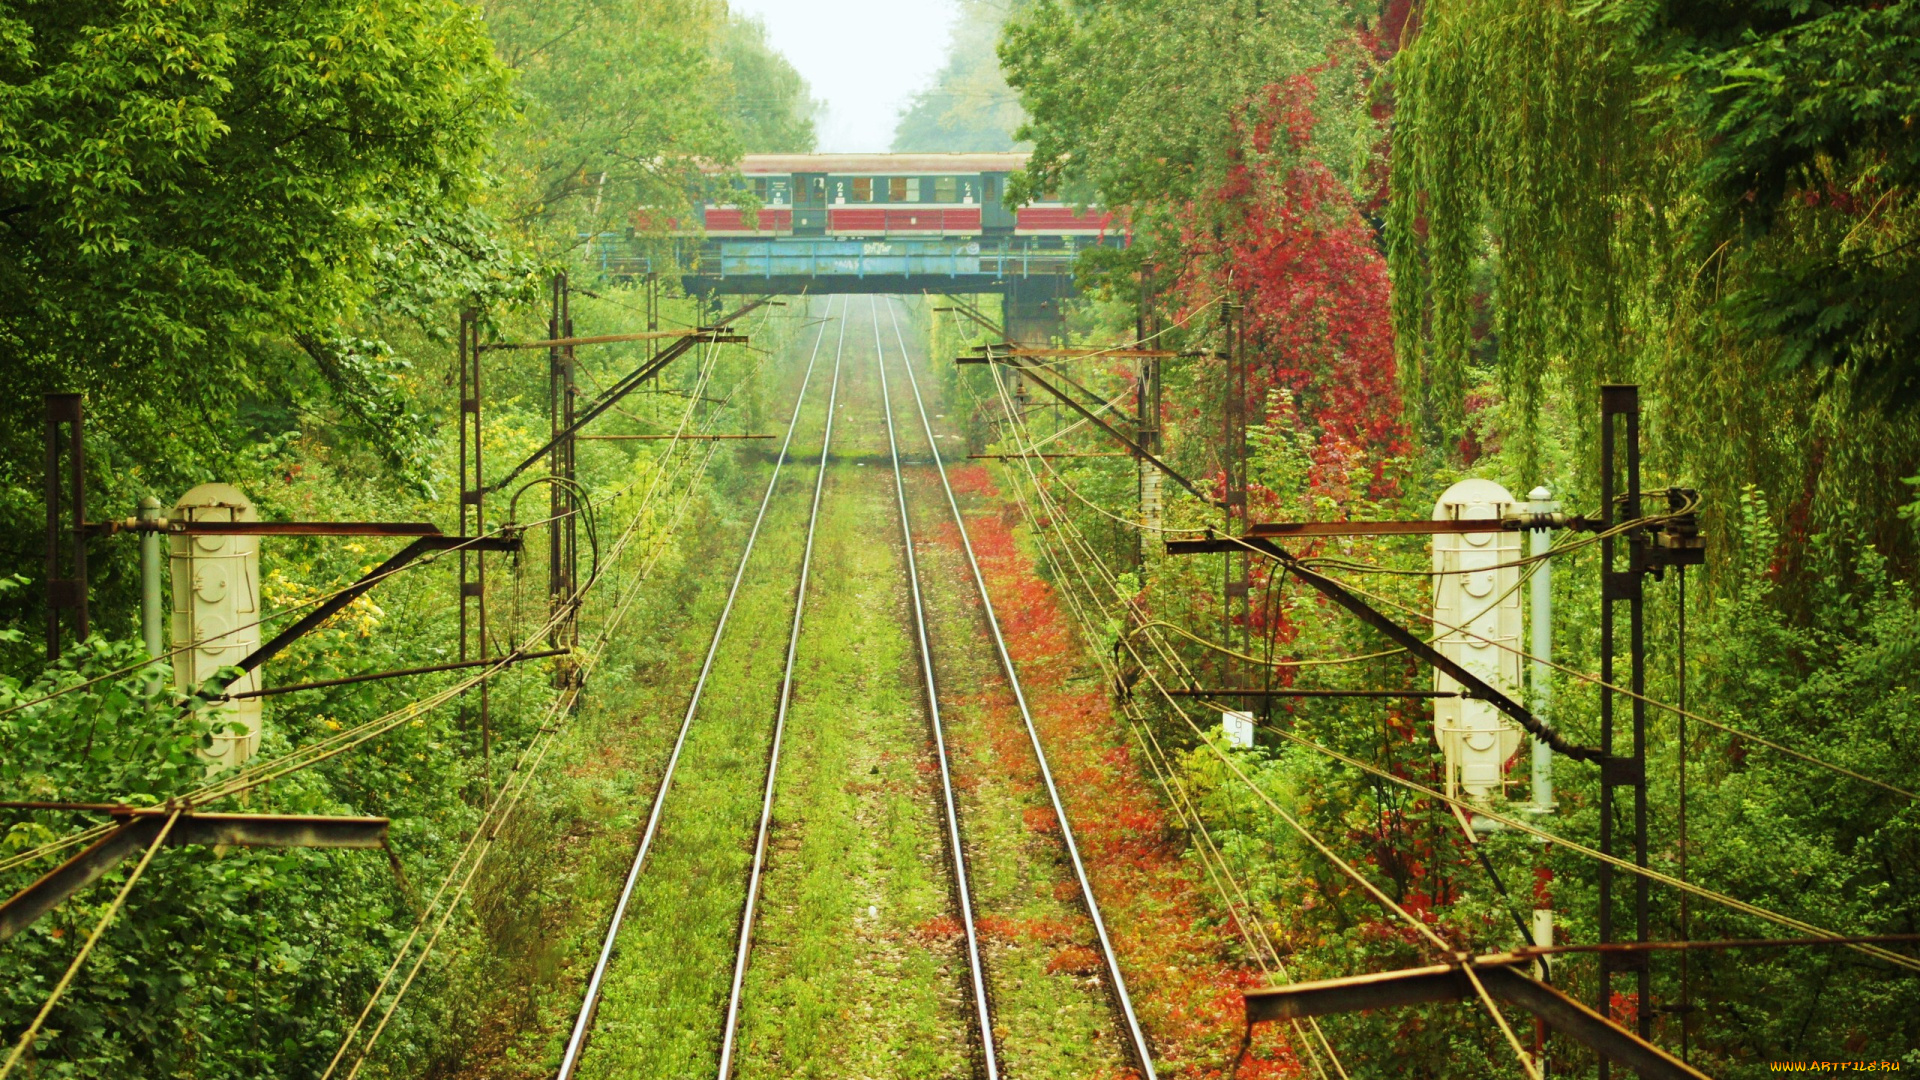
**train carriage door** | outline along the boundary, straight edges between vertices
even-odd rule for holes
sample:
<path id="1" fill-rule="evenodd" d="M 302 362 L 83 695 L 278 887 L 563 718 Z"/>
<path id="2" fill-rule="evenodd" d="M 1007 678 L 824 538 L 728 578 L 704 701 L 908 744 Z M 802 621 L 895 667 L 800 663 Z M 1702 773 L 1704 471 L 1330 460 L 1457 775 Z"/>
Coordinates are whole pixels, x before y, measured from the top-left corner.
<path id="1" fill-rule="evenodd" d="M 826 226 L 827 176 L 819 173 L 795 173 L 792 179 L 793 215 L 793 232 L 798 235 L 824 235 Z"/>
<path id="2" fill-rule="evenodd" d="M 1004 174 L 987 174 L 982 176 L 982 230 L 989 233 L 1010 233 L 1016 225 L 1016 212 L 1006 207 L 1003 196 L 1005 192 Z"/>

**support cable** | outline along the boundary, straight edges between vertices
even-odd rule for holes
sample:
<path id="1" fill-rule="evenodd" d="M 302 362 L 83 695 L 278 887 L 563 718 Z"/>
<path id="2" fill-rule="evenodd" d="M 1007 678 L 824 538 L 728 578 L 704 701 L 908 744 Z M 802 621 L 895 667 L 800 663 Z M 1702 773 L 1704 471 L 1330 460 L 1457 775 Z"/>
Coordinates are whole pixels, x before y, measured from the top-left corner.
<path id="1" fill-rule="evenodd" d="M 1281 807 L 1256 784 L 1212 741 L 1204 739 L 1204 734 L 1160 682 L 1157 676 L 1142 663 L 1142 668 L 1172 706 L 1228 767 L 1304 839 L 1377 901 L 1400 917 L 1457 966 L 1463 966 L 1463 954 L 1455 950 L 1428 925 L 1407 911 Z M 1519 1045 L 1492 996 L 1475 980 L 1476 994 L 1508 1038 L 1530 1080 L 1541 1080 L 1537 1066 Z M 996 373 L 996 385 L 1000 388 L 1003 405 L 1010 401 Z M 1133 601 L 1119 592 L 1117 583 L 1113 583 L 1115 595 L 1128 604 Z M 1132 642 L 1122 639 L 1132 653 Z"/>
<path id="2" fill-rule="evenodd" d="M 560 727 L 554 721 L 569 714 L 617 627 L 669 545 L 663 539 L 619 600 L 581 665 L 581 678 L 550 706 L 545 720 L 525 747 L 497 794 L 422 913 L 334 1056 L 323 1078 L 331 1076 L 407 956 L 435 909 L 441 909 L 440 918 L 375 1028 L 364 1043 L 348 1076 L 356 1076 L 436 944 L 505 822 L 519 804 Z M 681 519 L 718 448 L 710 445 L 680 498 L 666 533 Z M 648 511 L 660 477 L 656 481 L 616 545 L 608 563 L 615 563 Z M 444 906 L 440 905 L 464 865 L 467 873 Z M 678 431 L 684 431 L 696 404 L 690 401 Z M 707 418 L 709 425 L 718 415 L 717 411 Z M 677 465 L 669 477 L 678 475 L 681 467 Z M 712 358 L 704 373 L 710 377 Z"/>
<path id="3" fill-rule="evenodd" d="M 1559 844 L 1570 850 L 1611 864 L 1624 871 L 1638 874 L 1702 898 L 1708 899 L 1739 912 L 1813 935 L 1833 939 L 1844 935 L 1796 920 L 1790 917 L 1678 879 L 1619 858 L 1607 855 L 1528 823 L 1449 796 L 1284 730 L 1270 725 L 1262 725 L 1267 730 L 1273 731 L 1289 740 L 1328 755 L 1383 779 L 1444 802 L 1492 819 L 1549 842 Z M 1920 961 L 1867 943 L 1855 943 L 1850 946 L 1884 961 L 1913 970 L 1920 970 Z M 1167 694 L 1168 703 L 1199 733 L 1198 727 L 1194 725 L 1172 695 Z M 1163 656 L 1182 669 L 1175 654 L 1167 653 L 1162 646 Z M 1459 630 L 1429 617 L 1429 621 L 1445 630 Z M 1155 684 L 1165 692 L 1156 675 L 1143 667 Z M 1238 768 L 1228 761 L 1229 767 L 1238 772 Z M 1127 648 L 1132 651 L 1131 641 L 1126 641 Z M 1395 605 L 1405 610 L 1413 610 L 1403 605 Z M 1387 603 L 1393 603 L 1380 597 L 1373 597 Z"/>
<path id="4" fill-rule="evenodd" d="M 1208 876 L 1253 957 L 1270 979 L 1277 973 L 1284 984 L 1293 981 L 1278 948 L 1259 919 L 1250 894 L 1234 874 L 1224 852 L 1214 840 L 1198 804 L 1180 780 L 1170 758 L 1136 704 L 1130 698 L 1120 704 L 1133 733 L 1181 822 L 1201 837 L 1200 855 Z M 1325 1080 L 1326 1072 L 1319 1058 L 1323 1051 L 1342 1080 L 1349 1076 L 1315 1017 L 1306 1020 L 1322 1050 L 1316 1051 L 1299 1018 L 1290 1022 L 1317 1073 Z M 1012 489 L 1034 536 L 1042 541 L 1041 549 L 1059 580 L 1071 580 L 1064 569 L 1017 480 Z M 1091 618 L 1086 613 L 1077 594 L 1070 589 L 1064 591 L 1086 642 L 1093 645 L 1100 641 Z M 1068 544 L 1067 553 L 1082 586 L 1093 600 L 1093 591 L 1078 557 Z M 1120 673 L 1108 658 L 1096 649 L 1088 651 L 1117 686 Z M 1029 466 L 1027 471 L 1039 498 L 1045 499 Z M 1221 881 L 1222 876 L 1234 888 L 1239 904 Z M 1051 513 L 1059 512 L 1055 502 Z"/>
<path id="5" fill-rule="evenodd" d="M 127 898 L 150 864 L 155 854 L 164 844 L 185 808 L 176 804 L 143 855 L 95 925 L 88 937 L 0 1068 L 0 1080 L 5 1080 L 22 1058 L 94 949 L 104 932 L 123 908 Z"/>
<path id="6" fill-rule="evenodd" d="M 1920 794 L 1811 755 L 1751 732 L 1607 681 L 1553 660 L 1539 658 L 1522 648 L 1468 629 L 1451 625 L 1424 611 L 1352 585 L 1344 585 L 1346 589 L 1361 597 L 1395 608 L 1431 624 L 1445 633 L 1463 634 L 1552 669 L 1575 680 L 1621 694 L 1654 707 L 1707 725 L 1730 735 L 1749 740 L 1801 761 L 1876 787 L 1914 801 L 1920 801 Z M 1254 545 L 1246 545 L 1248 549 L 1272 557 L 1272 553 Z"/>

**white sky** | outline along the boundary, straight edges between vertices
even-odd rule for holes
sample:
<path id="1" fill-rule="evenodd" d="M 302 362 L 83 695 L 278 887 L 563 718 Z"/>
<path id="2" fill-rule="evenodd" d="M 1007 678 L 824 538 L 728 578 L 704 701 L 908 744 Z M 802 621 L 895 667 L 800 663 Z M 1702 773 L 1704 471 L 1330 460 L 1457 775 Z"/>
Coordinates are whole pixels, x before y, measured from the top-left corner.
<path id="1" fill-rule="evenodd" d="M 732 9 L 764 20 L 772 46 L 783 54 L 809 83 L 814 97 L 827 103 L 824 114 L 816 119 L 820 152 L 883 152 L 890 147 L 896 122 L 913 94 L 927 87 L 945 60 L 950 31 L 958 11 L 951 0 L 730 0 Z"/>

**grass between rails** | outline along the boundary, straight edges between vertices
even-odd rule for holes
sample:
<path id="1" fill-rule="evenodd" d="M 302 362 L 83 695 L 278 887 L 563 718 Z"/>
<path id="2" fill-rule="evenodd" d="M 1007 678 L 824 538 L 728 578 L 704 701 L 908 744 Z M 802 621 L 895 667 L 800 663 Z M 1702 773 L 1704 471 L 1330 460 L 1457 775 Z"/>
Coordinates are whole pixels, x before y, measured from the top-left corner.
<path id="1" fill-rule="evenodd" d="M 937 783 L 910 625 L 906 580 L 891 509 L 891 476 L 886 466 L 831 465 L 821 518 L 777 800 L 773 847 L 744 999 L 742 1077 L 953 1078 L 968 1076 L 971 1054 L 941 833 L 933 809 Z M 862 455 L 873 450 L 879 404 L 870 342 L 855 304 L 835 438 L 837 452 Z"/>
<path id="2" fill-rule="evenodd" d="M 713 1069 L 764 770 L 815 470 L 805 460 L 818 454 L 832 357 L 825 354 L 793 445 L 796 459 L 783 472 L 741 588 L 662 816 L 661 828 L 618 939 L 590 1042 L 579 1070 L 581 1077 L 687 1077 Z M 693 682 L 679 683 L 679 706 L 650 720 L 668 732 L 661 762 L 630 795 L 645 813 Z M 711 617 L 690 624 L 680 642 L 681 651 L 703 655 L 720 607 L 715 603 Z M 734 569 L 731 559 L 712 568 L 722 601 Z"/>
<path id="3" fill-rule="evenodd" d="M 459 1058 L 442 1062 L 433 1074 L 475 1080 L 529 1080 L 552 1075 L 620 887 L 693 682 L 771 466 L 727 449 L 715 463 L 709 490 L 696 498 L 678 542 L 637 598 L 635 607 L 584 695 L 581 711 L 520 813 L 510 822 L 476 891 L 476 913 L 492 946 L 491 955 L 471 959 L 488 981 L 506 988 L 497 1007 L 477 1019 Z M 804 356 L 774 369 L 780 399 L 790 404 L 804 366 Z"/>
<path id="4" fill-rule="evenodd" d="M 1156 1052 L 1156 1066 L 1163 1076 L 1250 1078 L 1299 1075 L 1302 1068 L 1285 1046 L 1264 1032 L 1254 1058 L 1234 1074 L 1232 1067 L 1242 1028 L 1241 992 L 1266 980 L 1245 956 L 1199 870 L 1185 857 L 1184 844 L 1134 751 L 1126 720 L 1114 711 L 1092 661 L 1083 655 L 1061 600 L 1039 575 L 1014 526 L 1020 515 L 982 466 L 949 467 L 949 475 L 1012 653 L 1142 1023 Z M 1035 806 L 1044 802 L 1017 715 L 1008 701 L 995 755 L 987 765 L 1016 773 L 1033 789 Z M 958 551 L 959 538 L 944 507 L 937 477 L 920 477 L 915 516 L 939 521 L 938 547 Z M 1081 944 L 1061 947 L 1054 962 L 1062 969 L 1098 972 L 1098 955 Z M 1052 817 L 1045 808 L 1027 813 L 1049 827 Z M 943 636 L 963 630 L 941 619 Z M 1075 895 L 1062 866 L 1063 895 Z M 922 376 L 923 393 L 935 389 L 936 380 Z M 1073 941 L 1086 942 L 1091 933 L 1081 930 Z"/>
<path id="5" fill-rule="evenodd" d="M 929 627 L 975 889 L 976 907 L 1006 1074 L 1015 1077 L 1096 1077 L 1129 1075 L 1114 1008 L 1101 978 L 1091 922 L 1086 918 L 1012 693 L 1000 669 L 940 483 L 930 466 L 914 466 L 907 472 L 907 495 L 928 609 Z M 889 329 L 890 369 L 895 372 L 894 410 L 904 452 L 925 453 L 925 440 Z M 920 378 L 924 393 L 933 383 L 923 371 Z"/>

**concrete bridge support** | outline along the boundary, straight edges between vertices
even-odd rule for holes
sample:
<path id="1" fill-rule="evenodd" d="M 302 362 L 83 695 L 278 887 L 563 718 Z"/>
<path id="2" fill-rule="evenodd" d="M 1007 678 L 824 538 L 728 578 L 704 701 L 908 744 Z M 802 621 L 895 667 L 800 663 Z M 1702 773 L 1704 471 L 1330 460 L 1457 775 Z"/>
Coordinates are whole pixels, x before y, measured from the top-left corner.
<path id="1" fill-rule="evenodd" d="M 1009 340 L 1026 346 L 1043 347 L 1064 338 L 1065 330 L 1059 301 L 1073 294 L 1073 279 L 1062 274 L 1009 281 L 1004 292 L 1005 324 Z"/>

